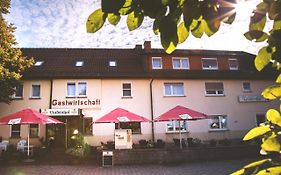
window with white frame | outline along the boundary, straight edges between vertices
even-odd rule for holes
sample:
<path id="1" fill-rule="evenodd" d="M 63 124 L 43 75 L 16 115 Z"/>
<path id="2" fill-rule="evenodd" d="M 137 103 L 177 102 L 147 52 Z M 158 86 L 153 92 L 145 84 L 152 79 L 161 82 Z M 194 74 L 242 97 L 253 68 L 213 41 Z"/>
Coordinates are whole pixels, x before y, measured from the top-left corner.
<path id="1" fill-rule="evenodd" d="M 166 122 L 166 131 L 169 132 L 177 132 L 175 131 L 187 132 L 188 130 L 187 120 L 181 120 L 177 121 L 170 121 Z"/>
<path id="2" fill-rule="evenodd" d="M 31 132 L 29 134 L 31 138 L 35 138 L 39 136 L 39 125 L 37 124 L 30 124 L 30 128 L 29 132 Z"/>
<path id="3" fill-rule="evenodd" d="M 263 123 L 266 122 L 266 115 L 264 114 L 256 114 L 256 126 L 261 126 L 259 125 Z"/>
<path id="4" fill-rule="evenodd" d="M 182 83 L 164 83 L 164 95 L 167 96 L 184 96 L 184 84 Z"/>
<path id="5" fill-rule="evenodd" d="M 76 61 L 75 66 L 78 67 L 82 67 L 84 65 L 84 61 Z"/>
<path id="6" fill-rule="evenodd" d="M 44 62 L 44 61 L 39 60 L 35 62 L 34 66 L 42 66 Z"/>
<path id="7" fill-rule="evenodd" d="M 152 68 L 155 69 L 162 69 L 162 58 L 160 57 L 152 57 Z"/>
<path id="8" fill-rule="evenodd" d="M 23 98 L 23 84 L 18 84 L 15 88 L 15 92 L 13 98 Z"/>
<path id="9" fill-rule="evenodd" d="M 218 65 L 217 58 L 203 58 L 201 59 L 202 63 L 202 69 L 207 70 L 216 70 L 218 69 Z"/>
<path id="10" fill-rule="evenodd" d="M 78 97 L 84 97 L 88 94 L 86 94 L 87 90 L 87 86 L 86 82 L 78 82 Z"/>
<path id="11" fill-rule="evenodd" d="M 110 60 L 109 63 L 109 67 L 116 67 L 117 66 L 117 62 L 114 60 Z"/>
<path id="12" fill-rule="evenodd" d="M 11 137 L 14 138 L 20 138 L 20 135 L 21 125 L 17 124 L 13 125 L 11 125 Z"/>
<path id="13" fill-rule="evenodd" d="M 188 58 L 184 58 L 174 57 L 172 60 L 173 65 L 173 69 L 189 69 L 189 60 Z"/>
<path id="14" fill-rule="evenodd" d="M 228 59 L 229 67 L 230 70 L 238 70 L 238 60 L 236 59 Z"/>
<path id="15" fill-rule="evenodd" d="M 243 92 L 247 93 L 252 92 L 251 87 L 251 86 L 250 82 L 243 82 Z"/>
<path id="16" fill-rule="evenodd" d="M 39 84 L 32 84 L 31 91 L 31 98 L 40 98 L 40 94 L 41 88 Z"/>
<path id="17" fill-rule="evenodd" d="M 87 93 L 87 83 L 85 82 L 77 82 L 79 83 L 72 82 L 68 82 L 67 85 L 67 97 L 86 97 Z"/>
<path id="18" fill-rule="evenodd" d="M 228 129 L 227 122 L 227 116 L 225 115 L 212 115 L 208 118 L 210 118 L 209 121 L 209 130 L 226 130 Z"/>
<path id="19" fill-rule="evenodd" d="M 122 96 L 125 97 L 131 97 L 132 95 L 132 87 L 131 83 L 123 83 L 122 86 Z"/>
<path id="20" fill-rule="evenodd" d="M 224 94 L 224 90 L 223 83 L 221 82 L 207 82 L 209 83 L 205 83 L 205 95 L 208 96 L 223 96 Z"/>

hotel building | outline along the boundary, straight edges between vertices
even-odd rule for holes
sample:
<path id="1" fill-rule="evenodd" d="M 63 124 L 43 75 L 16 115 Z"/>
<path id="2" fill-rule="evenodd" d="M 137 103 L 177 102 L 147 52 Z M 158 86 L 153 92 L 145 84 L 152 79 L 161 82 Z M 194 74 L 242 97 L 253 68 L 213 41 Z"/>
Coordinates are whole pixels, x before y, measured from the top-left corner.
<path id="1" fill-rule="evenodd" d="M 274 83 L 274 75 L 269 69 L 262 72 L 256 71 L 253 64 L 255 56 L 246 52 L 236 51 L 202 50 L 177 50 L 171 54 L 167 54 L 161 49 L 152 49 L 149 40 L 143 44 L 131 49 L 100 49 L 78 48 L 22 48 L 23 55 L 34 58 L 36 62 L 33 66 L 25 72 L 21 81 L 21 85 L 17 87 L 11 104 L 0 103 L 0 116 L 4 116 L 23 109 L 30 107 L 66 123 L 62 125 L 30 125 L 31 144 L 39 144 L 39 138 L 53 138 L 56 146 L 68 147 L 73 130 L 78 130 L 85 135 L 85 139 L 90 145 L 97 146 L 106 141 L 114 140 L 114 131 L 118 124 L 111 123 L 98 124 L 93 122 L 102 116 L 119 107 L 152 120 L 178 105 L 180 105 L 209 115 L 208 119 L 181 122 L 182 134 L 183 138 L 191 137 L 203 140 L 218 139 L 241 139 L 246 132 L 265 120 L 265 114 L 268 108 L 278 108 L 278 102 L 268 101 L 260 96 L 262 90 Z M 141 139 L 162 139 L 167 142 L 172 142 L 174 138 L 178 138 L 179 130 L 179 123 L 175 121 L 161 122 L 125 123 L 121 124 L 121 128 L 131 128 L 133 133 L 133 142 L 137 143 Z M 28 126 L 24 125 L 0 125 L 0 137 L 16 144 L 20 139 L 27 139 Z"/>

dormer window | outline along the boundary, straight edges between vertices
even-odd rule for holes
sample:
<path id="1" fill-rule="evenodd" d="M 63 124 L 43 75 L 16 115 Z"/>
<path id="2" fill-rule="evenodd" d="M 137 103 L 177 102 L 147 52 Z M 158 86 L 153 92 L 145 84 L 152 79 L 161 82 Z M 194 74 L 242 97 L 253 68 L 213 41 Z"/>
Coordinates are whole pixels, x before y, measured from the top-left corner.
<path id="1" fill-rule="evenodd" d="M 76 62 L 75 66 L 78 67 L 82 67 L 84 63 L 84 61 L 76 61 Z"/>
<path id="2" fill-rule="evenodd" d="M 109 60 L 109 67 L 116 67 L 117 66 L 117 62 L 115 60 L 111 60 L 110 62 Z"/>
<path id="3" fill-rule="evenodd" d="M 41 61 L 39 60 L 35 62 L 34 66 L 41 66 L 44 62 L 45 61 Z"/>
<path id="4" fill-rule="evenodd" d="M 155 69 L 162 69 L 162 58 L 160 57 L 152 57 L 152 68 Z"/>
<path id="5" fill-rule="evenodd" d="M 202 58 L 202 69 L 205 70 L 216 70 L 218 69 L 218 65 L 217 58 Z"/>
<path id="6" fill-rule="evenodd" d="M 238 70 L 238 60 L 236 59 L 228 59 L 229 67 L 230 70 Z"/>

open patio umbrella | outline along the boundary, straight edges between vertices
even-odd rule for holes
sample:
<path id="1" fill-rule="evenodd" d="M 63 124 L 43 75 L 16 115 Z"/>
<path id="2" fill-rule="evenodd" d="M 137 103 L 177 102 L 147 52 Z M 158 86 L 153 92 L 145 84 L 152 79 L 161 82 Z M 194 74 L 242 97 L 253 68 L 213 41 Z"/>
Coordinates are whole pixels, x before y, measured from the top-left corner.
<path id="1" fill-rule="evenodd" d="M 149 122 L 150 120 L 146 118 L 136 114 L 124 109 L 120 108 L 117 108 L 113 110 L 95 121 L 94 123 L 112 123 L 129 122 Z"/>
<path id="2" fill-rule="evenodd" d="M 10 125 L 17 124 L 23 124 L 21 125 L 27 124 L 28 126 L 28 135 L 27 140 L 28 146 L 27 152 L 28 158 L 30 153 L 29 146 L 30 148 L 29 141 L 29 130 L 30 124 L 62 124 L 64 123 L 56 119 L 50 117 L 46 115 L 36 111 L 35 110 L 30 108 L 27 108 L 17 112 L 0 118 L 0 124 Z"/>
<path id="3" fill-rule="evenodd" d="M 155 122 L 166 121 L 179 121 L 180 124 L 180 121 L 189 120 L 193 120 L 206 119 L 207 117 L 207 115 L 206 114 L 190 109 L 179 105 L 175 107 L 164 113 L 158 117 L 154 119 Z M 179 124 L 180 128 L 179 130 L 180 142 L 180 148 L 182 148 L 181 127 Z"/>

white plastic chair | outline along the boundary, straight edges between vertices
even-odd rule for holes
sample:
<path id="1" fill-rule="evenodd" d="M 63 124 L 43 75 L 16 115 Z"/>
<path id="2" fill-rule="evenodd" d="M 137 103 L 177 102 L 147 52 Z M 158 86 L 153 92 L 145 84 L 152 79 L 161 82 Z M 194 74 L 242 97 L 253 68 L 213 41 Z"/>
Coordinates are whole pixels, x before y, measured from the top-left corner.
<path id="1" fill-rule="evenodd" d="M 9 144 L 9 141 L 7 140 L 2 140 L 4 141 L 0 142 L 0 150 L 3 151 L 7 151 L 7 148 Z"/>
<path id="2" fill-rule="evenodd" d="M 25 140 L 20 140 L 17 144 L 17 150 L 24 152 L 25 149 L 24 149 L 27 143 L 27 141 Z"/>

